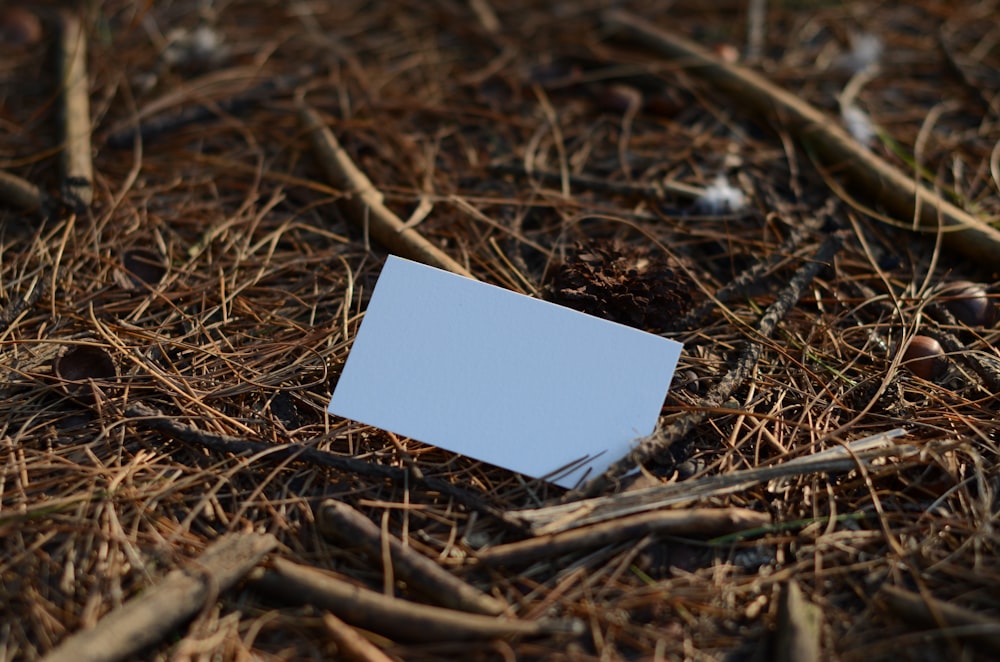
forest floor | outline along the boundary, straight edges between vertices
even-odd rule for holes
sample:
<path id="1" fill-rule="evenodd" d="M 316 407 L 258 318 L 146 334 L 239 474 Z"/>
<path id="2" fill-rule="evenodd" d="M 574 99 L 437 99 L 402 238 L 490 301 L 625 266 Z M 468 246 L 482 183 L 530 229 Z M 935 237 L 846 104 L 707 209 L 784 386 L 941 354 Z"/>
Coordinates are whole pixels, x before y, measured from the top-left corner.
<path id="1" fill-rule="evenodd" d="M 0 171 L 0 246 L 0 659 L 125 659 L 986 660 L 1000 651 L 1000 454 L 997 447 L 1000 360 L 994 303 L 1000 252 L 991 223 L 1000 219 L 1000 39 L 997 2 L 638 2 L 254 0 L 94 1 L 0 9 Z M 636 450 L 643 471 L 590 484 L 588 497 L 325 412 L 394 236 L 391 252 L 443 265 L 513 291 L 550 300 L 680 341 L 685 347 L 655 435 Z M 365 183 L 338 181 L 320 155 L 329 135 L 385 202 L 383 217 L 357 212 Z M 659 39 L 701 45 L 706 55 L 669 56 L 654 45 Z M 386 235 L 384 216 L 408 225 Z"/>

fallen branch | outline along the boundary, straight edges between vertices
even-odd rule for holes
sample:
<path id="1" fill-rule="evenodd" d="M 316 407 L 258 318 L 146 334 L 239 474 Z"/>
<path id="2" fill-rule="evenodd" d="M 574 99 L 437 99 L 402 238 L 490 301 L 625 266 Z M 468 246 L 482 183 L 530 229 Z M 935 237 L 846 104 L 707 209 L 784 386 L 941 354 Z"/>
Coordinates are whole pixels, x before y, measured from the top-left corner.
<path id="1" fill-rule="evenodd" d="M 179 422 L 157 410 L 141 403 L 135 403 L 126 410 L 125 415 L 147 428 L 156 430 L 185 443 L 210 449 L 217 452 L 237 455 L 246 454 L 265 454 L 269 461 L 293 459 L 333 468 L 351 474 L 386 479 L 402 485 L 406 480 L 417 483 L 427 489 L 449 497 L 471 509 L 494 517 L 509 528 L 523 533 L 523 528 L 503 512 L 491 506 L 478 496 L 442 479 L 432 477 L 416 478 L 405 469 L 373 463 L 324 451 L 299 444 L 287 444 L 279 445 L 251 441 L 232 436 L 209 433 Z"/>
<path id="2" fill-rule="evenodd" d="M 705 195 L 705 188 L 690 185 L 666 179 L 643 184 L 613 181 L 603 178 L 580 175 L 570 175 L 568 181 L 570 185 L 595 191 L 600 191 L 618 195 L 651 197 L 659 200 L 671 195 L 690 200 L 695 200 Z M 491 173 L 499 175 L 512 175 L 532 179 L 536 178 L 543 182 L 558 185 L 562 183 L 563 175 L 558 172 L 535 170 L 526 170 L 523 164 L 500 164 L 491 165 L 489 169 Z"/>
<path id="3" fill-rule="evenodd" d="M 929 596 L 925 596 L 893 586 L 884 586 L 879 594 L 883 602 L 908 623 L 916 622 L 927 627 L 948 628 L 947 636 L 968 638 L 987 651 L 995 654 L 1000 648 L 1000 620 L 982 615 L 969 609 L 948 603 Z"/>
<path id="4" fill-rule="evenodd" d="M 352 584 L 329 573 L 282 559 L 274 559 L 271 569 L 257 573 L 251 580 L 251 587 L 276 599 L 297 604 L 309 604 L 332 612 L 349 624 L 405 641 L 449 641 L 489 639 L 512 636 L 534 636 L 556 634 L 580 634 L 583 626 L 577 621 L 547 620 L 531 621 L 497 618 L 415 603 L 381 594 Z"/>
<path id="5" fill-rule="evenodd" d="M 46 197 L 37 186 L 22 178 L 7 172 L 0 171 L 0 200 L 26 211 L 40 211 L 46 201 Z"/>
<path id="6" fill-rule="evenodd" d="M 763 483 L 817 473 L 848 471 L 857 468 L 859 462 L 866 463 L 876 458 L 910 456 L 920 453 L 918 447 L 906 444 L 896 444 L 892 440 L 906 433 L 903 429 L 898 428 L 805 456 L 796 458 L 775 466 L 758 467 L 674 483 L 669 483 L 607 496 L 544 507 L 510 512 L 510 516 L 528 523 L 535 535 L 553 533 L 608 521 L 638 513 L 735 493 Z"/>
<path id="7" fill-rule="evenodd" d="M 635 515 L 558 533 L 548 534 L 483 550 L 476 554 L 477 561 L 490 565 L 507 566 L 529 563 L 544 559 L 550 559 L 573 552 L 600 547 L 651 534 L 710 538 L 765 526 L 771 522 L 769 514 L 742 508 L 692 508 L 677 510 L 662 510 Z"/>
<path id="8" fill-rule="evenodd" d="M 190 125 L 212 122 L 224 116 L 234 116 L 246 113 L 275 97 L 289 94 L 308 74 L 295 74 L 270 78 L 244 91 L 235 92 L 213 102 L 168 109 L 161 112 L 156 102 L 149 105 L 157 112 L 152 114 L 139 113 L 145 117 L 131 119 L 136 125 L 116 128 L 106 137 L 106 144 L 113 149 L 131 148 L 136 138 L 144 143 L 164 138 L 169 134 Z M 165 100 L 174 100 L 177 93 L 171 93 Z M 219 76 L 210 76 L 202 80 L 211 81 Z M 192 95 L 198 93 L 193 88 Z"/>
<path id="9" fill-rule="evenodd" d="M 159 583 L 106 615 L 91 629 L 78 632 L 69 637 L 43 659 L 47 662 L 90 662 L 120 660 L 133 657 L 145 648 L 158 642 L 202 609 L 208 600 L 227 590 L 248 573 L 277 545 L 277 540 L 269 534 L 252 533 L 227 536 L 215 542 L 185 569 L 174 570 Z"/>
<path id="10" fill-rule="evenodd" d="M 382 196 L 369 179 L 353 162 L 315 110 L 303 103 L 300 107 L 299 116 L 300 123 L 309 136 L 314 153 L 331 185 L 343 191 L 345 196 L 340 203 L 350 221 L 370 233 L 375 240 L 396 254 L 470 278 L 476 279 L 468 270 L 434 245 L 414 229 L 405 227 L 405 223 L 383 204 Z"/>
<path id="11" fill-rule="evenodd" d="M 64 195 L 70 206 L 89 207 L 93 198 L 93 173 L 89 95 L 89 84 L 86 65 L 87 51 L 86 35 L 79 17 L 65 11 L 61 16 L 61 32 L 59 45 L 61 62 L 62 135 L 63 141 L 61 156 Z"/>
<path id="12" fill-rule="evenodd" d="M 739 273 L 715 292 L 713 296 L 706 299 L 686 313 L 676 324 L 677 329 L 695 329 L 721 303 L 726 303 L 743 294 L 769 270 L 773 270 L 778 262 L 784 260 L 802 244 L 814 228 L 804 224 L 791 227 L 787 238 L 774 250 L 770 259 L 754 261 L 747 269 Z"/>
<path id="13" fill-rule="evenodd" d="M 403 545 L 394 536 L 388 536 L 387 545 L 395 576 L 436 604 L 453 609 L 494 616 L 502 613 L 508 608 L 505 604 L 456 577 L 431 560 L 410 548 Z M 358 546 L 372 559 L 381 561 L 383 538 L 381 530 L 366 517 L 348 504 L 329 499 L 321 503 L 317 512 L 318 527 L 323 536 L 347 546 Z"/>
<path id="14" fill-rule="evenodd" d="M 634 468 L 667 449 L 678 440 L 684 438 L 714 410 L 719 408 L 749 375 L 762 354 L 762 345 L 756 338 L 748 342 L 735 367 L 727 373 L 706 396 L 704 408 L 687 413 L 666 428 L 641 441 L 626 457 L 611 465 L 604 474 L 593 479 L 579 490 L 579 497 L 594 497 Z M 758 323 L 757 335 L 762 339 L 770 338 L 777 324 L 800 298 L 803 290 L 840 249 L 843 239 L 838 233 L 827 237 L 817 250 L 812 259 L 797 270 L 786 287 L 766 310 Z"/>
<path id="15" fill-rule="evenodd" d="M 663 56 L 682 60 L 688 69 L 732 95 L 740 104 L 760 114 L 775 117 L 828 168 L 839 174 L 905 221 L 913 220 L 916 228 L 931 232 L 941 232 L 946 245 L 992 269 L 1000 259 L 1000 231 L 945 200 L 871 152 L 855 140 L 833 120 L 795 95 L 775 85 L 760 75 L 741 66 L 724 63 L 695 43 L 650 25 L 641 18 L 621 10 L 609 10 L 601 16 L 603 24 L 618 34 Z"/>

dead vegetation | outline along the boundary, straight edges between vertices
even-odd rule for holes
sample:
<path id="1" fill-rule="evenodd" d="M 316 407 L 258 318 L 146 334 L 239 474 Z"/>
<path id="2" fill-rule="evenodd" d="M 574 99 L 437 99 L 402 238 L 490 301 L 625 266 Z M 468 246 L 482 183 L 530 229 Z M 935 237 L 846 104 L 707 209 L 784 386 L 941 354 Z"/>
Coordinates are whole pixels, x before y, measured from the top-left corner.
<path id="1" fill-rule="evenodd" d="M 89 636 L 91 659 L 624 659 L 992 659 L 1000 645 L 996 317 L 964 318 L 973 280 L 990 306 L 996 293 L 1000 168 L 997 2 L 833 3 L 635 3 L 515 1 L 138 3 L 110 0 L 75 4 L 67 15 L 53 3 L 32 3 L 41 32 L 20 11 L 0 17 L 0 367 L 3 371 L 0 433 L 0 659 L 58 657 Z M 392 247 L 485 281 L 669 335 L 686 344 L 658 433 L 637 449 L 640 476 L 608 475 L 576 494 L 324 413 L 385 254 L 387 227 L 404 239 Z M 662 29 L 719 54 L 664 58 L 633 32 Z M 316 143 L 323 125 L 364 180 L 331 176 Z M 939 342 L 941 370 L 908 369 L 902 357 L 914 335 Z M 861 111 L 872 121 L 865 148 L 835 125 Z M 179 591 L 185 608 L 159 620 L 157 597 Z M 769 106 L 769 85 L 792 93 Z"/>

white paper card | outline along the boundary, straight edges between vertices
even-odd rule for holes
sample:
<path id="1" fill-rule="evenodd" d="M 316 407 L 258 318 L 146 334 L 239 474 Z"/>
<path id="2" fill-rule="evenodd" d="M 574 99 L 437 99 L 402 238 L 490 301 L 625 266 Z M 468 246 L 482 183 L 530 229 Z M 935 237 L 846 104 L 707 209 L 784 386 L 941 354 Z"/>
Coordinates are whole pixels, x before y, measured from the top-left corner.
<path id="1" fill-rule="evenodd" d="M 680 343 L 391 255 L 383 268 L 328 409 L 334 414 L 537 478 L 546 478 L 566 488 L 596 476 L 629 451 L 636 438 L 652 434 L 682 348 Z M 556 475 L 561 469 L 582 459 L 583 463 Z"/>

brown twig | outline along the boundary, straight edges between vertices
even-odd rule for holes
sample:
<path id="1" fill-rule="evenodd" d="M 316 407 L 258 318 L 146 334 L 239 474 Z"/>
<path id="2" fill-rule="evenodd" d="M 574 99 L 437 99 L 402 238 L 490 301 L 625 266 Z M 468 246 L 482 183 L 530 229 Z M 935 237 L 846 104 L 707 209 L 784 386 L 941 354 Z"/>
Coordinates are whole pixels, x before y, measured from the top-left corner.
<path id="1" fill-rule="evenodd" d="M 495 616 L 506 611 L 506 605 L 456 577 L 426 557 L 403 545 L 395 537 L 389 536 L 388 546 L 395 576 L 402 580 L 435 603 L 448 608 Z M 330 499 L 321 503 L 317 511 L 318 530 L 327 538 L 347 546 L 358 546 L 372 559 L 381 559 L 383 539 L 380 529 L 365 516 L 347 504 Z"/>
<path id="2" fill-rule="evenodd" d="M 760 75 L 741 66 L 723 63 L 702 47 L 682 37 L 652 26 L 639 17 L 621 10 L 608 10 L 602 17 L 603 24 L 616 33 L 665 57 L 681 59 L 689 69 L 731 94 L 742 104 L 763 115 L 776 116 L 788 130 L 816 155 L 820 162 L 839 174 L 905 221 L 913 219 L 918 227 L 926 231 L 942 233 L 946 245 L 992 269 L 1000 259 L 1000 232 L 932 192 L 863 147 L 833 120 L 798 97 L 775 85 Z"/>
<path id="3" fill-rule="evenodd" d="M 331 185 L 343 191 L 345 196 L 341 201 L 349 220 L 370 233 L 373 238 L 388 249 L 402 256 L 470 278 L 476 279 L 468 270 L 434 245 L 414 229 L 405 227 L 405 223 L 382 203 L 382 196 L 365 174 L 357 167 L 315 110 L 303 103 L 299 110 L 300 123 L 309 136 L 314 153 Z"/>
<path id="4" fill-rule="evenodd" d="M 478 21 L 485 31 L 491 34 L 497 34 L 501 29 L 501 25 L 495 11 L 488 0 L 469 0 L 469 4 L 470 8 L 475 15 Z"/>
<path id="5" fill-rule="evenodd" d="M 337 469 L 346 473 L 388 480 L 401 484 L 408 478 L 428 489 L 452 498 L 471 509 L 492 516 L 511 529 L 523 533 L 523 528 L 501 511 L 489 505 L 481 498 L 444 480 L 432 477 L 416 478 L 402 468 L 376 464 L 296 444 L 277 445 L 251 441 L 231 436 L 209 433 L 179 422 L 157 410 L 141 403 L 134 403 L 125 411 L 126 415 L 145 427 L 159 431 L 182 442 L 211 449 L 217 452 L 236 454 L 265 454 L 270 461 L 279 461 L 291 458 Z"/>
<path id="6" fill-rule="evenodd" d="M 510 516 L 527 521 L 536 535 L 558 532 L 669 506 L 675 506 L 713 497 L 723 496 L 774 480 L 785 480 L 814 473 L 851 471 L 861 463 L 877 458 L 913 456 L 921 450 L 914 445 L 893 443 L 893 439 L 905 433 L 898 428 L 815 453 L 795 458 L 774 466 L 761 466 L 680 482 L 663 484 L 606 496 L 532 509 L 512 511 Z"/>
<path id="7" fill-rule="evenodd" d="M 298 604 L 308 604 L 331 611 L 347 623 L 388 636 L 409 641 L 462 641 L 515 636 L 532 636 L 580 632 L 582 626 L 576 621 L 530 621 L 496 618 L 415 603 L 381 594 L 349 583 L 329 573 L 282 559 L 275 559 L 271 568 L 253 577 L 250 583 L 254 588 L 274 598 Z"/>
<path id="8" fill-rule="evenodd" d="M 929 596 L 925 596 L 893 586 L 884 586 L 881 591 L 881 597 L 887 606 L 908 622 L 915 621 L 927 627 L 949 627 L 949 636 L 962 636 L 974 641 L 985 650 L 995 652 L 1000 650 L 1000 620 L 979 614 L 969 609 L 948 603 Z"/>
<path id="9" fill-rule="evenodd" d="M 308 75 L 301 73 L 271 78 L 244 91 L 239 92 L 205 105 L 186 106 L 141 119 L 138 126 L 128 126 L 114 129 L 106 138 L 106 144 L 113 149 L 130 148 L 137 138 L 145 143 L 166 137 L 169 134 L 190 125 L 210 122 L 224 115 L 237 115 L 247 113 L 269 100 L 279 96 L 289 94 Z"/>
<path id="10" fill-rule="evenodd" d="M 37 186 L 22 178 L 7 172 L 0 171 L 0 199 L 25 211 L 38 211 L 42 209 L 47 197 Z"/>
<path id="11" fill-rule="evenodd" d="M 664 510 L 639 514 L 558 533 L 549 534 L 480 551 L 476 558 L 481 562 L 491 565 L 508 566 L 533 562 L 543 559 L 550 559 L 580 550 L 590 549 L 652 534 L 709 538 L 764 526 L 772 522 L 769 514 L 742 508 L 692 508 L 677 510 Z"/>
<path id="12" fill-rule="evenodd" d="M 332 614 L 328 612 L 322 616 L 323 623 L 338 647 L 338 652 L 347 659 L 357 662 L 392 662 L 392 659 L 383 652 L 374 644 L 363 636 L 350 626 Z"/>
<path id="13" fill-rule="evenodd" d="M 759 359 L 763 350 L 758 338 L 749 341 L 736 364 L 706 396 L 704 408 L 685 414 L 669 426 L 639 443 L 626 457 L 611 465 L 604 474 L 593 479 L 579 490 L 579 497 L 593 497 L 615 482 L 634 467 L 647 461 L 687 435 L 708 416 L 711 410 L 719 408 L 748 376 Z M 839 233 L 827 237 L 817 250 L 811 261 L 802 266 L 793 276 L 786 287 L 766 310 L 759 321 L 756 335 L 761 339 L 769 338 L 778 323 L 798 300 L 805 288 L 833 256 L 840 250 L 843 240 Z"/>
<path id="14" fill-rule="evenodd" d="M 89 82 L 87 72 L 87 44 L 86 35 L 79 16 L 64 11 L 61 15 L 61 36 L 60 40 L 63 144 L 61 154 L 64 195 L 69 203 L 74 206 L 87 207 L 93 202 L 93 171 L 91 137 L 91 123 L 89 97 Z"/>
<path id="15" fill-rule="evenodd" d="M 771 260 L 762 260 L 756 261 L 749 267 L 716 291 L 713 297 L 708 298 L 685 314 L 677 324 L 676 329 L 691 329 L 702 322 L 719 304 L 728 302 L 738 295 L 744 292 L 752 285 L 757 282 L 766 271 L 795 251 L 808 236 L 813 228 L 805 226 L 794 226 L 785 241 L 775 249 Z"/>
<path id="16" fill-rule="evenodd" d="M 667 180 L 641 184 L 615 181 L 583 175 L 569 175 L 568 180 L 570 185 L 591 190 L 629 196 L 641 196 L 662 199 L 670 195 L 693 200 L 705 195 L 705 188 Z M 514 164 L 498 163 L 490 166 L 490 171 L 495 174 L 504 174 L 538 179 L 549 184 L 562 184 L 562 173 L 539 170 L 526 170 L 523 164 Z"/>
<path id="17" fill-rule="evenodd" d="M 159 641 L 199 611 L 211 596 L 227 590 L 248 573 L 279 543 L 269 534 L 252 533 L 227 536 L 215 542 L 186 569 L 174 570 L 160 583 L 106 615 L 94 628 L 71 635 L 43 659 L 48 662 L 108 661 L 126 659 L 139 653 L 142 649 Z"/>

